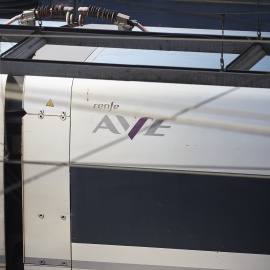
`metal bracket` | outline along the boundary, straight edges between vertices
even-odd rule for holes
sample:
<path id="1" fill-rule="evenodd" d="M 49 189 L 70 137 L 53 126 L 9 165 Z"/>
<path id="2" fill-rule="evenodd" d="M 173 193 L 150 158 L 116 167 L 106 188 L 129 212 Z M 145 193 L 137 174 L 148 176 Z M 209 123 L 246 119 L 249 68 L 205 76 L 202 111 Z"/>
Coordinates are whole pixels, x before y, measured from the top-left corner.
<path id="1" fill-rule="evenodd" d="M 35 21 L 36 17 L 35 16 L 35 11 L 33 8 L 32 10 L 28 10 L 24 11 L 23 12 L 20 19 L 19 20 L 20 23 L 23 24 L 21 23 L 26 23 L 30 21 Z"/>
<path id="2" fill-rule="evenodd" d="M 116 22 L 115 22 L 118 27 L 118 30 L 123 31 L 130 31 L 132 30 L 134 26 L 133 26 L 129 24 L 130 18 L 131 17 L 124 14 L 118 13 L 116 18 Z"/>
<path id="3" fill-rule="evenodd" d="M 131 31 L 133 28 L 133 26 L 125 24 L 125 23 L 116 22 L 117 27 L 118 25 L 118 30 L 121 31 Z"/>
<path id="4" fill-rule="evenodd" d="M 243 70 L 247 71 L 249 70 L 261 60 L 266 54 L 266 53 L 261 46 L 257 44 L 254 44 L 242 53 L 226 67 L 226 70 Z"/>

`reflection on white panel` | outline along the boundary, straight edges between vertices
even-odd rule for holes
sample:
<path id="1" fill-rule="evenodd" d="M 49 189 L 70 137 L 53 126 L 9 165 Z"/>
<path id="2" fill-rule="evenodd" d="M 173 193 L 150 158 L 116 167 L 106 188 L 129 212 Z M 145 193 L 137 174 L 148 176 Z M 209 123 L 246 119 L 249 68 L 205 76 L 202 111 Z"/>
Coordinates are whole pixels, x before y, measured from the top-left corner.
<path id="1" fill-rule="evenodd" d="M 185 270 L 211 269 L 242 270 L 252 270 L 256 269 L 265 270 L 269 270 L 270 260 L 270 256 L 269 255 L 222 252 L 188 250 L 156 248 L 105 245 L 85 244 L 72 243 L 73 264 L 73 268 L 77 269 L 79 268 L 90 269 L 95 265 L 97 269 L 111 269 L 115 270 L 120 269 L 125 269 L 152 270 L 159 269 L 170 270 L 174 269 Z"/>
<path id="2" fill-rule="evenodd" d="M 64 165 L 62 166 L 53 165 L 54 162 L 63 164 L 67 164 L 69 160 L 69 133 L 70 119 L 68 116 L 65 121 L 62 121 L 59 116 L 46 116 L 40 120 L 37 115 L 26 115 L 23 119 L 23 156 L 24 206 L 24 260 L 26 264 L 38 264 L 42 261 L 46 264 L 59 266 L 65 264 L 70 267 L 70 208 L 69 185 L 69 167 Z M 36 162 L 41 164 L 31 164 Z"/>
<path id="3" fill-rule="evenodd" d="M 220 54 L 214 53 L 185 52 L 175 51 L 142 50 L 128 49 L 103 48 L 98 48 L 93 54 L 89 56 L 86 62 L 103 63 L 115 64 L 136 65 L 145 65 L 178 67 L 195 68 L 209 68 L 220 69 Z M 232 61 L 239 55 L 237 54 L 224 54 L 225 65 L 229 64 Z"/>
<path id="4" fill-rule="evenodd" d="M 259 61 L 256 65 L 251 68 L 251 71 L 270 71 L 270 57 L 269 55 L 265 55 L 263 59 Z"/>
<path id="5" fill-rule="evenodd" d="M 228 87 L 172 84 L 75 79 L 73 86 L 71 140 L 71 162 L 102 165 L 182 170 L 188 170 L 269 175 L 270 161 L 270 127 L 269 123 L 270 115 L 270 97 L 268 89 L 241 88 Z"/>
<path id="6" fill-rule="evenodd" d="M 96 47 L 73 46 L 54 45 L 45 45 L 45 46 L 38 50 L 33 58 L 34 59 L 44 60 L 63 61 L 71 61 L 84 62 L 96 49 Z"/>
<path id="7" fill-rule="evenodd" d="M 15 45 L 16 45 L 16 43 L 6 42 L 0 42 L 0 50 L 1 54 L 2 54 L 11 48 Z"/>
<path id="8" fill-rule="evenodd" d="M 49 266 L 41 265 L 43 266 L 35 265 L 24 264 L 24 270 L 64 270 L 69 268 L 60 267 L 62 266 L 58 267 Z"/>
<path id="9" fill-rule="evenodd" d="M 4 197 L 3 193 L 4 189 L 4 172 L 3 168 L 4 148 L 4 118 L 5 96 L 5 87 L 6 83 L 7 75 L 0 75 L 0 268 L 5 266 L 5 241 L 4 220 Z"/>

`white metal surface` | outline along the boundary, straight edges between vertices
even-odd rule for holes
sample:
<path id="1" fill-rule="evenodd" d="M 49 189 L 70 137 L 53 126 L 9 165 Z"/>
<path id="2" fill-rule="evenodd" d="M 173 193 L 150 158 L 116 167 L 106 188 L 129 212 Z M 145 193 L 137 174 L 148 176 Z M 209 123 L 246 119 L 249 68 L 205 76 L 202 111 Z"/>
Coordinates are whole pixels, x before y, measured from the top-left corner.
<path id="1" fill-rule="evenodd" d="M 45 45 L 45 46 L 38 50 L 33 58 L 34 59 L 44 60 L 63 61 L 71 61 L 84 62 L 96 49 L 96 47 L 71 46 L 48 45 L 47 45 Z"/>
<path id="2" fill-rule="evenodd" d="M 40 120 L 37 115 L 26 115 L 23 119 L 23 178 L 24 183 L 23 188 L 24 204 L 23 208 L 24 224 L 24 259 L 26 264 L 41 264 L 59 266 L 66 263 L 70 270 L 71 255 L 70 246 L 70 212 L 69 169 L 66 165 L 69 161 L 69 139 L 70 119 L 68 116 L 65 121 L 62 121 L 59 116 L 46 116 Z M 41 163 L 37 165 L 31 164 L 34 162 Z M 61 162 L 60 166 L 53 165 L 54 162 L 59 165 Z M 51 165 L 43 165 L 48 163 Z"/>
<path id="3" fill-rule="evenodd" d="M 4 154 L 4 119 L 5 97 L 5 87 L 6 83 L 7 75 L 0 75 L 0 267 L 1 269 L 5 268 L 5 240 L 4 219 L 4 193 L 3 195 L 4 189 L 4 168 L 3 164 Z"/>
<path id="4" fill-rule="evenodd" d="M 189 170 L 232 173 L 269 175 L 270 161 L 270 127 L 269 123 L 270 115 L 270 94 L 268 89 L 237 88 L 229 87 L 133 82 L 110 81 L 75 79 L 73 84 L 72 105 L 71 144 L 71 162 L 79 164 L 95 164 L 109 166 L 116 166 L 179 170 Z M 146 122 L 132 139 L 128 136 L 140 119 L 146 117 Z M 156 123 L 156 119 L 164 119 L 163 123 Z M 154 128 L 153 123 L 159 125 Z"/>
<path id="5" fill-rule="evenodd" d="M 29 114 L 38 114 L 43 110 L 45 115 L 61 115 L 64 110 L 67 116 L 71 115 L 70 114 L 70 97 L 73 78 L 61 78 L 26 76 L 24 86 L 24 103 L 23 101 L 24 110 Z"/>
<path id="6" fill-rule="evenodd" d="M 68 269 L 61 266 L 57 267 L 50 266 L 46 266 L 42 265 L 43 266 L 37 265 L 32 265 L 24 264 L 24 270 L 61 270 Z"/>
<path id="7" fill-rule="evenodd" d="M 23 133 L 24 223 L 25 270 L 45 270 L 58 269 L 63 262 L 69 264 L 63 269 L 70 269 L 71 256 L 70 227 L 69 169 L 67 165 L 70 157 L 72 163 L 97 165 L 152 168 L 156 169 L 185 170 L 269 175 L 270 155 L 270 124 L 269 89 L 254 89 L 211 86 L 181 85 L 152 83 L 87 80 L 75 79 L 73 88 L 72 111 L 70 115 L 70 101 L 73 79 L 53 78 L 26 76 L 24 88 L 24 108 L 28 114 L 23 120 Z M 262 255 L 162 249 L 81 244 L 72 244 L 73 262 L 73 269 L 112 269 L 119 270 L 118 262 L 130 270 L 135 265 L 145 266 L 145 270 L 150 266 L 176 267 L 180 270 L 204 268 L 205 269 L 269 269 L 270 256 Z M 73 48 L 65 48 L 61 55 L 62 46 L 46 46 L 37 52 L 36 59 L 55 59 L 62 60 L 110 63 L 164 65 L 194 67 L 199 63 L 200 67 L 219 65 L 219 55 L 192 54 L 188 53 L 163 52 L 136 50 L 111 49 L 98 48 L 95 52 L 90 48 L 77 48 L 78 54 L 68 55 Z M 149 118 L 132 140 L 127 135 L 139 120 L 144 117 Z M 157 119 L 166 119 L 156 129 L 152 126 Z M 64 110 L 68 118 L 63 122 L 59 117 Z M 38 115 L 39 111 L 44 111 L 45 118 L 39 120 Z M 171 29 L 172 32 L 182 32 L 191 33 L 190 30 L 181 30 Z M 0 138 L 3 138 L 4 127 L 0 126 Z M 0 238 L 0 269 L 1 267 L 1 247 L 2 239 Z M 69 141 L 70 123 L 71 125 L 71 142 Z M 205 60 L 196 62 L 198 56 Z M 1 200 L 0 196 L 0 222 L 1 222 Z M 0 162 L 0 173 L 4 170 Z M 37 266 L 43 260 L 45 265 Z M 183 58 L 188 55 L 192 56 L 188 59 Z M 67 219 L 60 219 L 63 214 Z M 106 121 L 101 122 L 107 114 Z M 0 190 L 2 179 L 0 174 Z M 0 223 L 0 237 L 2 228 Z M 93 268 L 86 266 L 92 264 Z"/>
<path id="8" fill-rule="evenodd" d="M 87 58 L 85 62 L 104 63 L 112 64 L 135 65 L 142 65 L 165 66 L 175 67 L 198 68 L 212 68 L 219 69 L 220 67 L 219 59 L 221 54 L 213 53 L 187 52 L 175 51 L 142 50 L 136 49 L 128 49 L 106 48 L 102 48 L 100 47 L 93 53 Z M 226 64 L 227 64 L 234 60 L 238 55 L 236 54 L 224 54 L 224 60 Z"/>
<path id="9" fill-rule="evenodd" d="M 247 254 L 204 251 L 168 249 L 159 248 L 137 247 L 117 246 L 105 245 L 83 244 L 77 244 L 73 243 L 72 247 L 73 269 L 96 269 L 110 270 L 125 269 L 164 270 L 196 270 L 200 269 L 239 270 L 252 270 L 257 269 L 264 270 L 268 270 L 270 265 L 270 256 L 268 255 Z"/>
<path id="10" fill-rule="evenodd" d="M 220 64 L 219 60 L 220 58 L 220 54 L 214 53 L 210 53 L 171 51 L 138 50 L 134 49 L 103 48 L 99 46 L 84 62 L 105 63 L 111 64 L 138 65 L 168 66 L 174 67 L 197 68 L 211 68 L 220 69 Z M 270 71 L 270 56 L 266 56 L 255 65 L 255 66 L 250 69 L 253 71 Z M 238 55 L 236 54 L 224 54 L 224 62 L 226 66 L 233 61 Z"/>

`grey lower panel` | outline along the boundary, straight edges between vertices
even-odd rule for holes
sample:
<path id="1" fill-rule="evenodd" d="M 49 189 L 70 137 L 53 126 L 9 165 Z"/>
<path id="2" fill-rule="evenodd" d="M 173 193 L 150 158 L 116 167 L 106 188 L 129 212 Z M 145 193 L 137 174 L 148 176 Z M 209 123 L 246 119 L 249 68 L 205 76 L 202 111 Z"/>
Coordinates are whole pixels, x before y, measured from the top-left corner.
<path id="1" fill-rule="evenodd" d="M 133 264 L 112 263 L 103 262 L 83 261 L 72 261 L 72 268 L 77 269 L 86 269 L 107 270 L 203 270 L 210 270 L 210 269 L 202 268 L 179 267 L 169 266 L 153 265 Z M 218 269 L 211 269 L 212 270 L 220 270 Z"/>
<path id="2" fill-rule="evenodd" d="M 54 259 L 48 258 L 40 258 L 26 257 L 24 261 L 25 264 L 43 265 L 46 266 L 60 266 L 66 268 L 66 267 L 69 268 L 71 267 L 71 261 L 69 260 Z"/>
<path id="3" fill-rule="evenodd" d="M 269 244 L 270 240 L 269 228 L 270 224 L 270 219 L 269 215 L 270 207 L 269 197 L 270 183 L 268 179 L 257 179 L 246 177 L 221 176 L 178 174 L 163 172 L 113 170 L 108 169 L 72 168 L 70 170 L 71 200 L 71 232 L 72 243 L 156 248 L 221 252 L 260 254 L 270 254 Z M 94 258 L 73 258 L 80 260 L 97 260 Z"/>
<path id="4" fill-rule="evenodd" d="M 0 263 L 2 264 L 6 263 L 5 256 L 4 255 L 0 255 Z M 0 265 L 0 267 L 1 267 L 1 266 Z"/>

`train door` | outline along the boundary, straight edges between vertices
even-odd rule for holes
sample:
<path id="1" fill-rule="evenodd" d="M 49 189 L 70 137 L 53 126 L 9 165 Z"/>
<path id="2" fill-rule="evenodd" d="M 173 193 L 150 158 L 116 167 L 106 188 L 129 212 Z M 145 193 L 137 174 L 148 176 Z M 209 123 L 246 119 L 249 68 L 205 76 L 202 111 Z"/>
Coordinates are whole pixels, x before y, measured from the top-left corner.
<path id="1" fill-rule="evenodd" d="M 70 230 L 70 208 L 69 185 L 69 140 L 70 118 L 70 103 L 72 79 L 36 77 L 29 76 L 25 78 L 24 93 L 24 110 L 27 112 L 23 119 L 23 189 L 24 205 L 23 209 L 24 225 L 24 269 L 30 270 L 39 269 L 57 269 L 60 267 L 71 270 Z"/>

